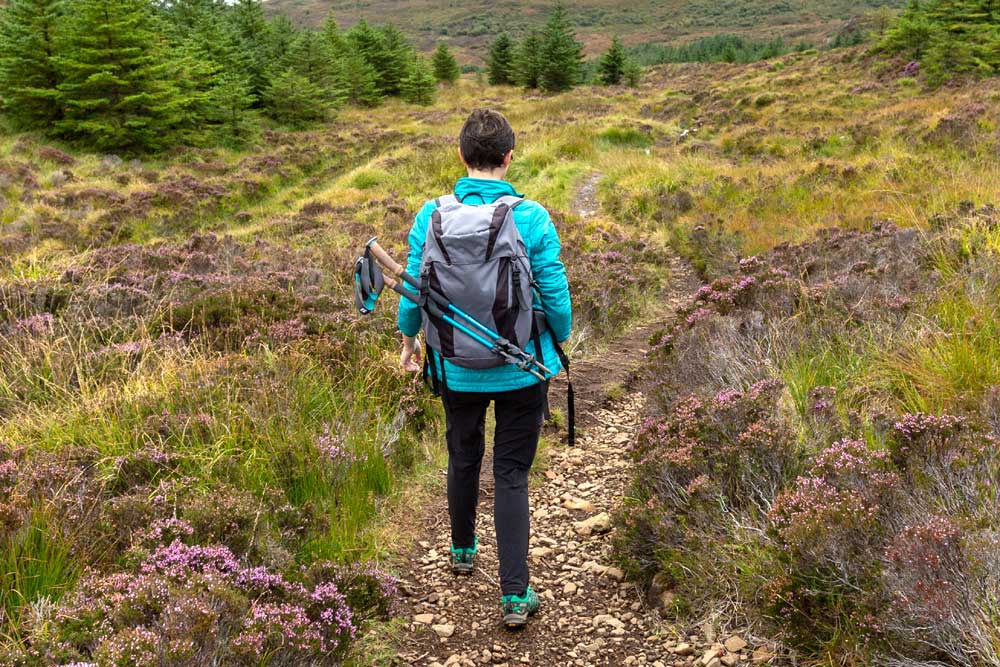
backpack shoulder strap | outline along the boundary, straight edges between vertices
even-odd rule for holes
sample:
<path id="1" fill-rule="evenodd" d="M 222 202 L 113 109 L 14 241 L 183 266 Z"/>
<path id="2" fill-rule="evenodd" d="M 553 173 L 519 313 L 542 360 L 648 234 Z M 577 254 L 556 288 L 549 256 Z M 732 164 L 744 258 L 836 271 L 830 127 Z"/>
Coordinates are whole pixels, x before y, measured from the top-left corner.
<path id="1" fill-rule="evenodd" d="M 497 199 L 494 203 L 497 204 L 505 204 L 512 210 L 525 201 L 524 197 L 520 197 L 512 195 L 507 195 Z"/>

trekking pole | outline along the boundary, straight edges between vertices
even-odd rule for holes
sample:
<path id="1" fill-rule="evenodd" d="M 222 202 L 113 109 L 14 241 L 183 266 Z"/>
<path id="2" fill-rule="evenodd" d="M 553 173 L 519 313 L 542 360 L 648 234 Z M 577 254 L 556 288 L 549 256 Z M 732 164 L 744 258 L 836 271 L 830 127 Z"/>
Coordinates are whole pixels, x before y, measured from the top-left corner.
<path id="1" fill-rule="evenodd" d="M 469 329 L 441 310 L 437 304 L 428 302 L 427 307 L 430 314 L 444 321 L 503 358 L 507 363 L 517 366 L 522 370 L 530 373 L 541 381 L 545 381 L 545 377 L 535 369 L 529 367 L 519 358 Z M 400 282 L 388 276 L 384 276 L 385 285 L 403 297 L 415 303 L 419 303 L 418 297 L 411 291 L 402 286 Z M 535 362 L 541 370 L 543 368 Z"/>
<path id="2" fill-rule="evenodd" d="M 518 360 L 515 364 L 524 370 L 532 372 L 527 366 L 534 365 L 545 375 L 552 375 L 552 371 L 539 362 L 533 355 L 529 355 L 471 316 L 449 302 L 441 295 L 431 290 L 429 295 L 436 305 L 446 309 L 465 320 L 493 341 L 486 346 L 501 352 L 506 359 L 508 355 Z M 419 290 L 421 284 L 387 253 L 378 243 L 375 236 L 366 245 L 376 260 L 394 276 Z M 401 286 L 402 292 L 391 287 L 401 295 L 415 302 L 419 303 L 412 293 Z M 459 330 L 471 334 L 465 326 L 459 326 Z M 478 342 L 483 342 L 481 336 L 471 335 Z M 545 378 L 537 373 L 532 373 L 544 381 Z M 453 321 L 449 318 L 444 320 L 452 325 Z M 436 317 L 441 317 L 433 312 Z"/>

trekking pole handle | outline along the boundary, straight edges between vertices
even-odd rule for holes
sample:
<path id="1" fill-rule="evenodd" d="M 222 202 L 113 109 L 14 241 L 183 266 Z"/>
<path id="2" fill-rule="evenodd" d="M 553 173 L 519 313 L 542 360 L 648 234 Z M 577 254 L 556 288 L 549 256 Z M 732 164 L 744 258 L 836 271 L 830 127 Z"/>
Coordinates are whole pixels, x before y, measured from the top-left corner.
<path id="1" fill-rule="evenodd" d="M 397 263 L 392 258 L 378 243 L 376 237 L 373 237 L 366 245 L 378 262 L 384 266 L 392 275 L 399 277 L 405 272 L 404 267 Z"/>
<path id="2" fill-rule="evenodd" d="M 395 261 L 377 242 L 377 237 L 372 237 L 366 245 L 368 249 L 375 258 L 377 262 L 387 269 L 391 274 L 418 290 L 420 289 L 420 285 L 418 281 L 406 271 L 404 267 Z"/>

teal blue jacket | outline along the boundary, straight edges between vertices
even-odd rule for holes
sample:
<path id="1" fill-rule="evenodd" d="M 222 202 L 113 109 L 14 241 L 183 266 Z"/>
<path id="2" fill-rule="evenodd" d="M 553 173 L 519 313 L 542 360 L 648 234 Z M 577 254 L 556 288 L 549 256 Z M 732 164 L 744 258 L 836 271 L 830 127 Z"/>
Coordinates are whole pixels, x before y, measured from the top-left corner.
<path id="1" fill-rule="evenodd" d="M 546 209 L 534 201 L 526 200 L 513 211 L 513 220 L 524 241 L 534 278 L 538 284 L 541 302 L 536 294 L 536 306 L 543 308 L 550 328 L 560 342 L 570 337 L 572 323 L 571 299 L 564 266 L 560 258 L 561 244 L 556 230 Z M 443 360 L 434 354 L 441 378 L 441 366 L 447 387 L 453 391 L 470 392 L 497 392 L 521 389 L 540 382 L 536 377 L 511 365 L 485 369 L 467 369 Z M 498 180 L 462 178 L 456 183 L 455 194 L 468 203 L 490 203 L 503 196 L 518 195 L 510 183 Z M 428 224 L 437 205 L 435 201 L 428 201 L 417 215 L 409 237 L 410 250 L 407 263 L 407 272 L 418 278 Z M 401 299 L 398 315 L 398 327 L 403 334 L 414 337 L 420 330 L 423 322 L 420 308 L 407 299 Z M 552 340 L 552 333 L 546 331 L 541 337 L 544 364 L 556 375 L 562 368 Z M 535 353 L 533 340 L 523 348 L 530 354 Z"/>

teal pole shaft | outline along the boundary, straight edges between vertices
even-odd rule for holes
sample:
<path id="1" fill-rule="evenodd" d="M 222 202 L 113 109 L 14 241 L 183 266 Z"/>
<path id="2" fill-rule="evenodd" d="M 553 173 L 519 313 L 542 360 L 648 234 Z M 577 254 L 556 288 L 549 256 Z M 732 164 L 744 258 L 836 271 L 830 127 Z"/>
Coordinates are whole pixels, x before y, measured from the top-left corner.
<path id="1" fill-rule="evenodd" d="M 533 369 L 529 368 L 511 354 L 503 350 L 499 346 L 476 333 L 442 311 L 435 305 L 432 313 L 482 345 L 503 357 L 506 362 L 530 373 L 540 380 L 545 382 L 545 376 Z M 418 302 L 417 297 L 397 283 L 393 288 L 398 293 L 411 301 Z M 541 366 L 535 361 L 536 365 Z"/>
<path id="2" fill-rule="evenodd" d="M 430 295 L 433 300 L 465 320 L 491 338 L 494 343 L 499 343 L 501 336 L 496 332 L 490 329 L 477 320 L 432 291 Z M 537 366 L 540 371 L 546 375 L 552 375 L 552 371 L 532 357 L 524 359 L 524 363 L 529 363 Z M 403 272 L 402 277 L 405 282 L 410 285 L 419 289 L 419 283 L 411 276 L 407 273 Z M 463 332 L 469 333 L 467 328 L 460 327 Z M 528 356 L 522 351 L 518 349 L 518 353 Z M 491 343 L 487 346 L 493 348 L 495 344 Z M 455 321 L 446 319 L 450 324 Z"/>

